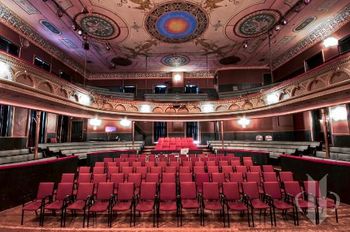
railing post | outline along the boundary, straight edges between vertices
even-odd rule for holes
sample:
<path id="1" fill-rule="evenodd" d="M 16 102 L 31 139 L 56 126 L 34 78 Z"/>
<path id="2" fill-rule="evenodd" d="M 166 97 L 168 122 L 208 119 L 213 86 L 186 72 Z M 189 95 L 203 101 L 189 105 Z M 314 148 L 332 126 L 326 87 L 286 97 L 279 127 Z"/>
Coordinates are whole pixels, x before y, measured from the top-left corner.
<path id="1" fill-rule="evenodd" d="M 34 154 L 34 159 L 38 159 L 38 148 L 40 132 L 41 117 L 41 113 L 43 112 L 39 111 L 36 111 L 35 119 L 36 119 L 35 137 L 35 141 Z"/>
<path id="2" fill-rule="evenodd" d="M 223 153 L 225 153 L 224 148 L 224 127 L 223 123 L 224 125 L 223 121 L 220 121 L 220 127 L 221 135 L 222 149 Z"/>
<path id="3" fill-rule="evenodd" d="M 330 157 L 330 152 L 328 138 L 328 129 L 327 116 L 326 111 L 323 107 L 321 110 L 322 120 L 322 126 L 324 134 L 325 146 L 326 157 L 325 158 L 329 159 Z"/>

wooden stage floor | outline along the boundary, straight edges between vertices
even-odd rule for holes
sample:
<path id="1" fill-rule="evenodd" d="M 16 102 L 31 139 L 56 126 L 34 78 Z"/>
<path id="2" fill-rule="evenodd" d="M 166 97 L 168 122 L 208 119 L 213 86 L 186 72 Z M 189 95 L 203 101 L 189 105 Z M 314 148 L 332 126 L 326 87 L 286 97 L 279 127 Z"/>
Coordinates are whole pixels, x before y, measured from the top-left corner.
<path id="1" fill-rule="evenodd" d="M 112 228 L 107 228 L 107 217 L 103 215 L 98 216 L 95 224 L 90 221 L 90 228 L 82 228 L 82 215 L 73 218 L 71 214 L 67 215 L 66 228 L 60 228 L 60 224 L 59 215 L 53 217 L 51 213 L 46 215 L 44 227 L 38 227 L 38 219 L 33 213 L 29 212 L 25 213 L 24 222 L 24 226 L 20 226 L 21 206 L 13 208 L 0 212 L 0 232 L 42 232 L 46 231 L 50 232 L 57 231 L 101 231 L 105 232 L 112 231 L 136 231 L 140 232 L 147 231 L 157 231 L 161 232 L 182 231 L 190 232 L 209 231 L 217 232 L 234 231 L 277 231 L 275 232 L 298 231 L 308 232 L 315 231 L 350 231 L 350 206 L 342 204 L 338 210 L 339 218 L 339 223 L 336 223 L 334 213 L 331 211 L 329 217 L 324 220 L 320 225 L 315 225 L 304 216 L 299 214 L 300 222 L 300 226 L 294 226 L 291 216 L 288 220 L 283 220 L 281 215 L 277 212 L 277 227 L 271 227 L 268 214 L 264 220 L 264 216 L 259 217 L 259 213 L 255 214 L 255 228 L 248 228 L 246 216 L 241 217 L 237 214 L 231 215 L 231 228 L 224 228 L 222 223 L 217 215 L 207 213 L 205 227 L 201 227 L 197 216 L 192 212 L 188 212 L 184 213 L 183 227 L 176 227 L 176 219 L 174 214 L 162 214 L 160 221 L 159 228 L 153 228 L 151 215 L 144 215 L 137 219 L 135 227 L 129 227 L 129 218 L 127 214 L 120 214 L 114 219 Z"/>

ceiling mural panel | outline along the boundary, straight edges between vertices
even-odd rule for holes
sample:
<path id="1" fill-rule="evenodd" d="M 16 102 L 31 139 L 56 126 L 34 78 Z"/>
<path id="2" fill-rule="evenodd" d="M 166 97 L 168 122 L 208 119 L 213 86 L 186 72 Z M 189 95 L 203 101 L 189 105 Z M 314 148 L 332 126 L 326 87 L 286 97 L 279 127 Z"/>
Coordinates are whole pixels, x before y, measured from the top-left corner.
<path id="1" fill-rule="evenodd" d="M 269 66 L 267 30 L 276 25 L 292 7 L 297 6 L 298 0 L 196 0 L 181 1 L 147 0 L 49 0 L 45 1 L 31 0 L 2 0 L 0 4 L 6 12 L 1 15 L 1 21 L 24 35 L 28 36 L 30 41 L 80 71 L 84 66 L 85 55 L 88 61 L 87 72 L 93 74 L 105 74 L 119 72 L 171 72 L 175 71 L 196 72 L 241 66 Z M 337 21 L 343 24 L 350 21 L 346 14 L 347 0 L 316 0 L 307 5 L 301 5 L 278 32 L 273 29 L 272 44 L 273 69 L 278 67 L 320 39 L 338 29 Z M 72 27 L 72 18 L 87 34 L 87 42 L 91 45 L 89 50 L 85 51 L 82 45 L 84 39 Z M 66 12 L 60 18 L 54 1 Z M 10 14 L 12 21 L 6 19 Z M 164 61 L 166 56 L 168 61 Z"/>

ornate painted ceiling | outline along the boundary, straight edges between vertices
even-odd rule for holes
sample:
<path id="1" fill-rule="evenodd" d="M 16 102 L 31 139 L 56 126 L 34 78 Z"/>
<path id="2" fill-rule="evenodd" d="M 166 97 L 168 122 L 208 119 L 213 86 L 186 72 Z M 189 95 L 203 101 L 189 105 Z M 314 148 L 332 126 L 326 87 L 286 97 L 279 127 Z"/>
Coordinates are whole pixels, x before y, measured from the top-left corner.
<path id="1" fill-rule="evenodd" d="M 271 40 L 273 67 L 276 68 L 300 52 L 331 33 L 350 20 L 350 5 L 348 0 L 314 0 L 307 4 L 298 4 L 299 0 L 202 0 L 181 1 L 141 0 L 55 0 L 67 14 L 62 14 L 52 0 L 2 0 L 0 4 L 0 17 L 2 22 L 17 30 L 32 42 L 42 47 L 69 65 L 81 70 L 86 63 L 87 70 L 92 73 L 182 71 L 201 71 L 214 70 L 224 67 L 247 66 L 267 66 L 269 62 L 269 51 L 267 31 L 275 26 L 286 16 L 287 23 L 278 31 L 273 30 Z M 86 33 L 90 49 L 85 51 L 82 45 L 83 39 L 72 27 L 72 17 Z M 248 45 L 245 49 L 243 43 Z"/>

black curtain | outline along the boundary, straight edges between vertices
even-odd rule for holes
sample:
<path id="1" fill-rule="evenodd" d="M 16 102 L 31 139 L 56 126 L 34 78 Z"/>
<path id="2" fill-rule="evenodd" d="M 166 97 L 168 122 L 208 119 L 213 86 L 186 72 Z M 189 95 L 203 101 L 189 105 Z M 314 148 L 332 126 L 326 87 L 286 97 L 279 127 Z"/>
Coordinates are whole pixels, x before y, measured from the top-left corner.
<path id="1" fill-rule="evenodd" d="M 198 140 L 198 122 L 187 122 L 186 125 L 186 137 L 192 137 L 194 141 L 195 140 Z"/>
<path id="2" fill-rule="evenodd" d="M 165 122 L 154 122 L 154 141 L 157 142 L 160 137 L 166 137 L 167 135 L 167 123 Z"/>
<path id="3" fill-rule="evenodd" d="M 37 124 L 36 117 L 36 111 L 34 110 L 30 110 L 30 123 L 28 139 L 28 146 L 30 147 L 34 147 L 35 143 L 35 138 L 36 122 Z"/>
<path id="4" fill-rule="evenodd" d="M 46 143 L 45 138 L 46 126 L 47 114 L 46 112 L 42 112 L 41 114 L 40 123 L 39 139 L 39 143 Z"/>
<path id="5" fill-rule="evenodd" d="M 13 107 L 11 106 L 4 105 L 0 105 L 0 136 L 10 136 L 12 125 L 12 121 Z"/>

